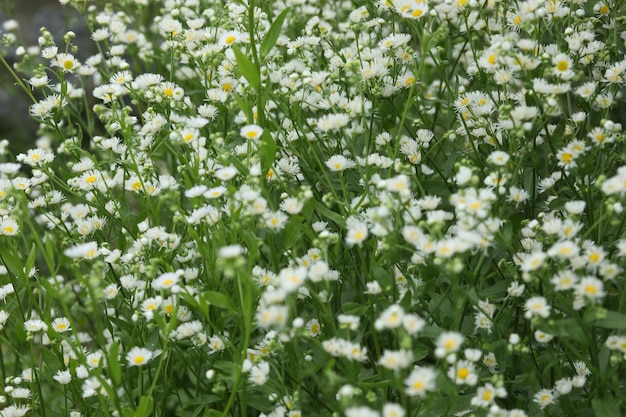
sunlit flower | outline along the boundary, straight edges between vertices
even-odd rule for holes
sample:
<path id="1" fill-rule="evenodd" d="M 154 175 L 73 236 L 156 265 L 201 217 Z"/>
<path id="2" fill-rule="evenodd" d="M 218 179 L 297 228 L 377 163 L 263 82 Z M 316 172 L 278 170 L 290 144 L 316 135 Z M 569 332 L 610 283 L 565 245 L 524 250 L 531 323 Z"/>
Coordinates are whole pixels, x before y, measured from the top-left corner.
<path id="1" fill-rule="evenodd" d="M 0 221 L 0 235 L 13 236 L 17 235 L 19 231 L 19 226 L 16 220 L 15 220 L 11 218 L 5 218 L 1 220 Z"/>
<path id="2" fill-rule="evenodd" d="M 140 347 L 133 347 L 126 355 L 127 362 L 129 367 L 136 366 L 142 366 L 146 364 L 151 360 L 153 356 L 153 352 L 146 348 Z"/>
<path id="3" fill-rule="evenodd" d="M 336 172 L 345 170 L 353 167 L 357 164 L 355 162 L 347 158 L 342 155 L 334 155 L 327 160 L 326 165 L 330 170 Z"/>
<path id="4" fill-rule="evenodd" d="M 80 62 L 71 54 L 65 53 L 58 53 L 54 58 L 52 64 L 54 66 L 59 67 L 65 72 L 72 72 L 80 66 Z"/>
<path id="5" fill-rule="evenodd" d="M 240 135 L 246 139 L 253 140 L 258 140 L 263 134 L 263 129 L 259 126 L 253 124 L 251 125 L 247 125 L 241 128 L 240 133 Z"/>
<path id="6" fill-rule="evenodd" d="M 451 353 L 457 352 L 460 348 L 464 340 L 464 338 L 460 333 L 452 331 L 448 331 L 440 334 L 437 339 L 435 343 L 436 347 L 435 354 L 438 357 L 444 357 Z"/>
<path id="7" fill-rule="evenodd" d="M 485 385 L 478 388 L 475 396 L 471 400 L 471 404 L 475 406 L 486 408 L 490 406 L 495 403 L 496 398 L 505 398 L 507 394 L 506 390 L 502 387 L 496 387 L 490 383 L 485 384 Z"/>
<path id="8" fill-rule="evenodd" d="M 52 327 L 56 332 L 61 333 L 71 330 L 70 323 L 68 319 L 64 317 L 60 317 L 53 320 L 51 324 Z"/>
<path id="9" fill-rule="evenodd" d="M 97 242 L 88 242 L 73 246 L 69 248 L 64 251 L 65 256 L 72 258 L 76 258 L 93 259 L 99 256 L 100 252 Z"/>
<path id="10" fill-rule="evenodd" d="M 547 301 L 544 297 L 540 296 L 536 296 L 528 299 L 525 304 L 525 317 L 530 318 L 534 316 L 538 316 L 544 318 L 549 317 L 551 308 Z"/>
<path id="11" fill-rule="evenodd" d="M 385 349 L 381 357 L 378 362 L 382 366 L 387 369 L 393 370 L 395 371 L 407 368 L 412 362 L 413 360 L 413 355 L 411 351 L 407 350 L 402 350 L 394 351 Z"/>
<path id="12" fill-rule="evenodd" d="M 467 360 L 458 360 L 454 365 L 449 368 L 447 376 L 458 385 L 468 385 L 472 386 L 476 384 L 478 380 L 478 376 L 475 369 L 475 365 L 471 362 Z"/>
<path id="13" fill-rule="evenodd" d="M 431 367 L 418 367 L 416 366 L 411 373 L 405 380 L 404 382 L 406 386 L 405 391 L 408 395 L 412 396 L 425 397 L 429 391 L 434 391 L 436 388 L 436 373 Z"/>
<path id="14" fill-rule="evenodd" d="M 549 389 L 542 389 L 536 393 L 533 398 L 533 401 L 538 404 L 541 409 L 545 408 L 549 405 L 555 402 L 557 396 L 553 390 Z"/>

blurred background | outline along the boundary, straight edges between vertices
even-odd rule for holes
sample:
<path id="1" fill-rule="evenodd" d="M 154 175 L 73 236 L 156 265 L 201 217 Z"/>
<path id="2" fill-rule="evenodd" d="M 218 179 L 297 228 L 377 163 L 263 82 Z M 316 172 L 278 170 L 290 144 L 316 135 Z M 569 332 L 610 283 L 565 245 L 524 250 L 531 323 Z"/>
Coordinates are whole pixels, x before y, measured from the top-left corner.
<path id="1" fill-rule="evenodd" d="M 64 47 L 63 36 L 68 29 L 77 32 L 77 39 L 81 38 L 88 42 L 89 36 L 84 22 L 79 14 L 72 9 L 61 6 L 58 0 L 0 0 L 0 32 L 6 33 L 1 24 L 10 19 L 16 19 L 19 23 L 19 29 L 16 33 L 18 40 L 11 48 L 0 46 L 0 52 L 11 65 L 20 59 L 15 55 L 15 48 L 20 45 L 25 47 L 37 45 L 37 40 L 40 34 L 40 27 L 45 26 L 52 34 L 60 49 Z M 9 150 L 14 155 L 34 146 L 38 124 L 29 117 L 28 107 L 32 103 L 26 94 L 16 85 L 14 80 L 4 66 L 0 66 L 0 139 L 8 139 L 10 143 Z M 85 49 L 76 55 L 83 56 L 90 56 Z"/>

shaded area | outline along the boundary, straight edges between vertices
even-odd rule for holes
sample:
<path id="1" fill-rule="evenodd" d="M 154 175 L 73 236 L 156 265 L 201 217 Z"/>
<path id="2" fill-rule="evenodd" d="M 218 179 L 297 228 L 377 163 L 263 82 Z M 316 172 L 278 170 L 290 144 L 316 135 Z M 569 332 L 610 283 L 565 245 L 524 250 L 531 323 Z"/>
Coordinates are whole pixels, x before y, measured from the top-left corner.
<path id="1" fill-rule="evenodd" d="M 51 32 L 60 50 L 64 48 L 63 36 L 69 29 L 76 33 L 75 43 L 79 46 L 78 56 L 83 58 L 90 55 L 91 44 L 89 38 L 89 32 L 81 16 L 74 10 L 60 6 L 59 0 L 32 0 L 26 1 L 14 0 L 2 1 L 0 8 L 0 24 L 14 17 L 19 23 L 20 27 L 16 34 L 19 40 L 8 50 L 3 47 L 0 51 L 11 65 L 21 59 L 15 54 L 16 47 L 21 46 L 27 47 L 37 45 L 37 40 L 40 35 L 40 28 L 45 27 Z M 0 67 L 0 139 L 8 139 L 10 143 L 9 148 L 11 153 L 16 154 L 34 146 L 37 136 L 38 123 L 29 117 L 29 107 L 32 103 L 28 97 L 15 82 L 5 67 Z"/>

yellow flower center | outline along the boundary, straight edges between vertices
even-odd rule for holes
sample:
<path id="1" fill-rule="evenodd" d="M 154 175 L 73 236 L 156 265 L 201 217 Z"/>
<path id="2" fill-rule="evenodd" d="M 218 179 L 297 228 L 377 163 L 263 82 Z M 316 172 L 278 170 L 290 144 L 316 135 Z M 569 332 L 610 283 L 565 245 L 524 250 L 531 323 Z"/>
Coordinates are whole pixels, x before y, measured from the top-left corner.
<path id="1" fill-rule="evenodd" d="M 590 295 L 596 295 L 597 293 L 597 289 L 595 286 L 591 285 L 587 285 L 586 287 L 585 285 L 585 292 Z"/>
<path id="2" fill-rule="evenodd" d="M 573 160 L 573 154 L 569 153 L 570 152 L 565 152 L 564 154 L 563 152 L 562 158 L 561 158 L 564 163 L 568 164 L 572 162 Z"/>

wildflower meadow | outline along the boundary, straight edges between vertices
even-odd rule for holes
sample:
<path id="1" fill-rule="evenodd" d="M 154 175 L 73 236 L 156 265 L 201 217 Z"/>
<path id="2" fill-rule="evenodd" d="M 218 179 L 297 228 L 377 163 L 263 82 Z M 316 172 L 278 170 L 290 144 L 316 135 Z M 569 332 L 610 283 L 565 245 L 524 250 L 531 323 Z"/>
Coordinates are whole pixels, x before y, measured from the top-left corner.
<path id="1" fill-rule="evenodd" d="M 59 39 L 42 27 L 37 45 L 20 44 L 19 25 L 15 19 L 2 23 L 0 69 L 31 100 L 30 115 L 40 125 L 31 149 L 18 152 L 11 137 L 0 141 L 0 416 L 232 417 L 409 417 L 472 416 L 505 417 L 618 417 L 626 415 L 626 137 L 626 2 L 622 0 L 226 0 L 59 0 L 66 7 L 80 11 L 94 50 L 85 55 L 71 30 Z"/>

